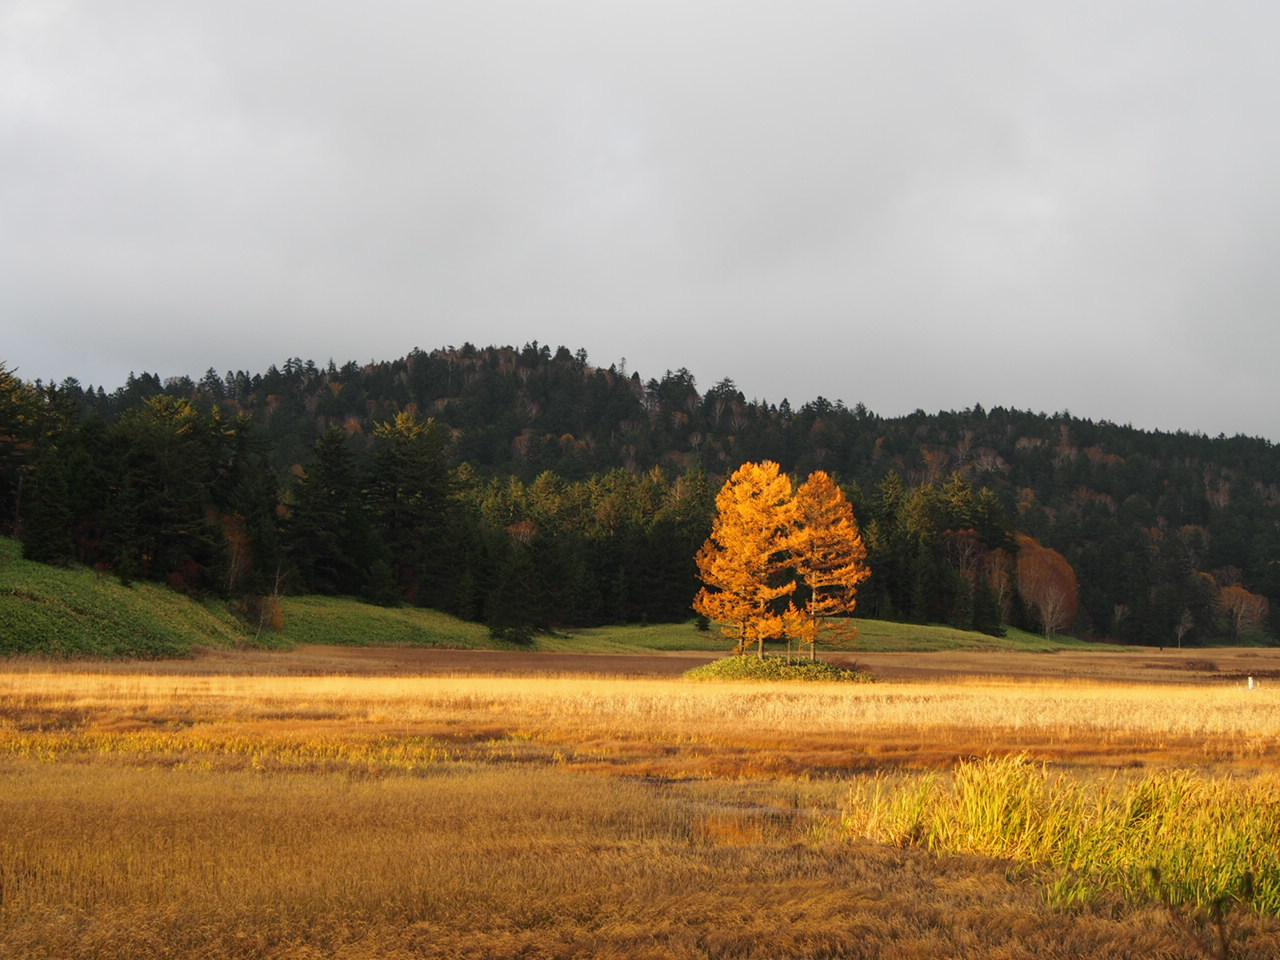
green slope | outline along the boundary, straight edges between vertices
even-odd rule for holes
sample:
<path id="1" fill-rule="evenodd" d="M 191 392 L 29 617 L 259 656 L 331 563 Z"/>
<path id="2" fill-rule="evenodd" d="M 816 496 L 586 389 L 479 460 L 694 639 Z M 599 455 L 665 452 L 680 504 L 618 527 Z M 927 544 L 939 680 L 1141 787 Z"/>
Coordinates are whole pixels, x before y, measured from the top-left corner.
<path id="1" fill-rule="evenodd" d="M 254 643 L 222 603 L 202 603 L 158 585 L 138 581 L 129 587 L 89 570 L 56 568 L 22 560 L 19 544 L 0 537 L 0 657 L 21 654 L 57 657 L 122 658 L 188 657 L 194 646 L 240 646 Z M 486 628 L 427 609 L 374 607 L 348 598 L 304 596 L 284 599 L 284 630 L 263 635 L 260 641 L 273 645 L 300 643 L 461 648 L 512 648 L 491 639 Z M 531 649 L 564 652 L 619 653 L 659 650 L 729 651 L 731 644 L 718 630 L 700 631 L 690 623 L 603 627 L 537 637 Z M 1090 645 L 1064 636 L 1047 639 L 1012 629 L 1005 639 L 950 628 L 859 620 L 860 637 L 850 651 L 977 649 L 1056 650 Z"/>
<path id="2" fill-rule="evenodd" d="M 1049 652 L 1068 649 L 1097 648 L 1098 643 L 1061 635 L 1049 637 L 1013 628 L 1007 628 L 1005 637 L 999 638 L 980 633 L 945 626 L 925 625 L 858 619 L 859 636 L 851 649 L 871 652 L 957 650 L 962 649 L 1011 650 L 1033 652 Z"/>
<path id="3" fill-rule="evenodd" d="M 0 538 L 0 655 L 26 654 L 57 657 L 148 658 L 187 657 L 195 644 L 226 646 L 244 643 L 246 638 L 231 614 L 215 605 L 205 606 L 159 585 L 137 582 L 126 588 L 114 578 L 83 569 L 65 569 L 24 561 L 17 542 Z"/>
<path id="4" fill-rule="evenodd" d="M 461 620 L 436 611 L 411 607 L 390 608 L 370 605 L 348 598 L 313 596 L 302 596 L 283 599 L 284 627 L 279 636 L 287 643 L 312 643 L 363 646 L 408 646 L 471 649 L 509 647 L 492 641 L 486 626 Z"/>

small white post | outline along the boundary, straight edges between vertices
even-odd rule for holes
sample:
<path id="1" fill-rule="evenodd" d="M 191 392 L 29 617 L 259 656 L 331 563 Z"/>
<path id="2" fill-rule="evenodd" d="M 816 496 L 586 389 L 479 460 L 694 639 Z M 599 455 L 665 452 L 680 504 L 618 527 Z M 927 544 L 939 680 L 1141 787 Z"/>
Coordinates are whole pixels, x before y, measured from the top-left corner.
<path id="1" fill-rule="evenodd" d="M 1251 690 L 1255 689 L 1255 681 L 1253 676 L 1248 676 L 1248 689 Z"/>

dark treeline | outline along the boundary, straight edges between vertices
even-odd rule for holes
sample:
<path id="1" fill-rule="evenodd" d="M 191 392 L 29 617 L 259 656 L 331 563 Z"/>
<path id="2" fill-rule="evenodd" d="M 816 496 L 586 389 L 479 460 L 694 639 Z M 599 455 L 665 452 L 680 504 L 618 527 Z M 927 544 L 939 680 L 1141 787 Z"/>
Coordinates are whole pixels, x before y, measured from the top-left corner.
<path id="1" fill-rule="evenodd" d="M 164 580 L 183 590 L 234 597 L 250 615 L 261 615 L 280 591 L 352 594 L 380 603 L 412 602 L 490 623 L 497 632 L 523 636 L 532 627 L 686 618 L 697 586 L 693 555 L 710 530 L 714 493 L 743 461 L 773 459 L 797 477 L 825 469 L 844 485 L 864 527 L 874 577 L 861 588 L 861 614 L 998 629 L 1000 624 L 1044 625 L 1017 556 L 1061 554 L 1074 572 L 1069 627 L 1075 633 L 1155 645 L 1280 634 L 1280 450 L 1266 440 L 1141 431 L 1115 424 L 995 408 L 888 419 L 819 398 L 798 408 L 748 399 L 727 379 L 702 392 L 683 368 L 646 381 L 622 368 L 592 366 L 584 353 L 532 343 L 521 348 L 447 348 L 368 365 L 291 361 L 260 374 L 209 371 L 199 381 L 142 374 L 116 390 L 24 382 L 0 367 L 0 532 L 16 534 L 34 560 L 87 563 L 121 576 Z"/>

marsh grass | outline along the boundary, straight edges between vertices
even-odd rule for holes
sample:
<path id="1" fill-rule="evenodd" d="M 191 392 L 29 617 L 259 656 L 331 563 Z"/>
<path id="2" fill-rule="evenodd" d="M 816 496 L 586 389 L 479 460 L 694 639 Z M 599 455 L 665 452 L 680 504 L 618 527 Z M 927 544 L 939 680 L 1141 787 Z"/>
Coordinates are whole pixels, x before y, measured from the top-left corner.
<path id="1" fill-rule="evenodd" d="M 385 937 L 397 929 L 424 937 L 441 928 L 486 936 L 535 930 L 560 919 L 598 917 L 604 877 L 642 894 L 652 882 L 644 875 L 663 862 L 668 844 L 687 844 L 690 825 L 635 784 L 602 778 L 570 778 L 553 770 L 450 768 L 427 777 L 363 779 L 242 772 L 6 764 L 2 924 L 0 941 L 24 956 L 139 956 L 150 942 L 158 955 L 209 956 L 259 956 L 307 943 L 334 946 L 375 925 Z M 686 871 L 660 871 L 664 883 L 688 888 L 695 879 Z M 590 858 L 595 877 L 574 868 Z"/>
<path id="2" fill-rule="evenodd" d="M 1062 912 L 1002 859 L 851 839 L 841 816 L 854 770 L 887 769 L 882 787 L 919 785 L 919 766 L 938 764 L 937 782 L 981 731 L 990 742 L 1027 736 L 1054 749 L 1124 751 L 1173 744 L 1206 761 L 1255 763 L 1280 731 L 1275 701 L 1230 690 L 1135 689 L 1066 684 L 1002 685 L 694 683 L 597 677 L 393 677 L 206 675 L 40 668 L 29 662 L 0 675 L 0 957 L 82 960 L 127 957 L 187 958 L 630 957 L 1174 957 L 1162 904 L 1125 905 L 1119 888 L 1104 888 Z M 1280 947 L 1274 927 L 1250 913 L 1239 935 L 1259 951 Z M 920 824 L 938 798 L 920 789 Z"/>
<path id="3" fill-rule="evenodd" d="M 1113 906 L 1065 918 L 1047 909 L 1033 890 L 1007 879 L 999 862 L 813 841 L 803 817 L 734 804 L 733 784 L 703 784 L 695 797 L 672 785 L 533 767 L 443 766 L 428 772 L 378 778 L 35 762 L 4 761 L 0 789 L 6 815 L 0 830 L 0 955 L 45 960 L 133 957 L 189 958 L 626 957 L 651 958 L 1034 956 L 1112 957 L 1150 954 L 1166 944 L 1153 913 L 1116 914 Z"/>
<path id="4" fill-rule="evenodd" d="M 1280 757 L 1280 687 L 1250 691 L 1228 684 L 1212 687 L 1127 686 L 1069 683 L 802 684 L 728 681 L 714 684 L 591 676 L 255 676 L 109 672 L 45 671 L 32 664 L 0 674 L 0 751 L 13 735 L 41 737 L 143 731 L 161 738 L 236 733 L 267 737 L 315 735 L 344 738 L 374 736 L 436 738 L 451 749 L 472 749 L 496 739 L 528 757 L 554 754 L 616 772 L 684 776 L 749 773 L 752 765 L 776 773 L 831 775 L 866 769 L 949 765 L 966 756 L 1023 751 L 1036 758 L 1071 762 L 1268 765 Z"/>
<path id="5" fill-rule="evenodd" d="M 1280 835 L 1280 779 L 1273 774 L 1250 777 L 1206 776 L 1185 770 L 1158 771 L 1139 776 L 1112 775 L 1102 779 L 1050 772 L 1046 767 L 1015 756 L 961 762 L 951 774 L 916 777 L 895 784 L 878 777 L 854 783 L 844 812 L 844 830 L 849 834 L 891 843 L 920 845 L 936 852 L 974 853 L 1050 868 L 1056 873 L 1052 889 L 1067 902 L 1113 888 L 1130 900 L 1155 899 L 1202 908 L 1235 896 L 1244 878 L 1249 877 L 1251 907 L 1280 917 L 1280 861 L 1274 839 Z M 1152 884 L 1153 875 L 1162 877 L 1158 890 Z"/>

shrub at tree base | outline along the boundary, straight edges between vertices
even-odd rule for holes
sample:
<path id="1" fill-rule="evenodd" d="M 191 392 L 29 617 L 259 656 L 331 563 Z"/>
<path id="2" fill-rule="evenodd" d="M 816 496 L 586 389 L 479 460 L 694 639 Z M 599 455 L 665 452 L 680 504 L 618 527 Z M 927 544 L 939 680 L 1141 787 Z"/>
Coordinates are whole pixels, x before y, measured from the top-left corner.
<path id="1" fill-rule="evenodd" d="M 812 681 L 817 682 L 874 682 L 875 678 L 868 674 L 855 670 L 840 668 L 821 660 L 792 660 L 781 657 L 758 657 L 750 655 L 736 655 L 717 660 L 686 672 L 683 676 L 687 679 L 700 680 Z"/>

